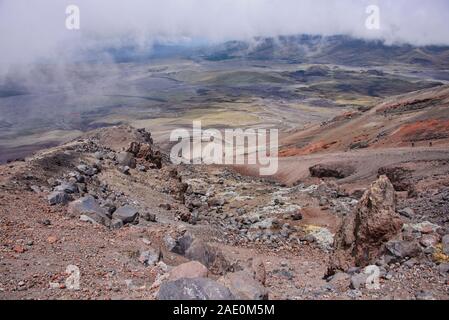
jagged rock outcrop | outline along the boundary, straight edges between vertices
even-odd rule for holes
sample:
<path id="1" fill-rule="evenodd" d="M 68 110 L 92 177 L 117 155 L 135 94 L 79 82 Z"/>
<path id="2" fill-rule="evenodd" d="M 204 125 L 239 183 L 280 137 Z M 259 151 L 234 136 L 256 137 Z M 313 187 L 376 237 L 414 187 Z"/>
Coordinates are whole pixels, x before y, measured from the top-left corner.
<path id="1" fill-rule="evenodd" d="M 149 143 L 133 142 L 128 146 L 127 152 L 134 155 L 137 159 L 141 159 L 149 162 L 155 165 L 158 169 L 162 168 L 162 155 L 159 150 L 155 150 L 154 146 Z"/>
<path id="2" fill-rule="evenodd" d="M 352 266 L 365 266 L 374 263 L 382 253 L 387 242 L 395 237 L 400 231 L 403 224 L 399 216 L 396 212 L 396 207 L 395 190 L 389 179 L 385 176 L 380 176 L 365 193 L 359 203 L 355 211 L 345 217 L 339 230 L 336 235 L 334 243 L 334 252 L 331 258 L 329 271 L 332 273 L 337 270 L 341 270 L 345 271 Z"/>

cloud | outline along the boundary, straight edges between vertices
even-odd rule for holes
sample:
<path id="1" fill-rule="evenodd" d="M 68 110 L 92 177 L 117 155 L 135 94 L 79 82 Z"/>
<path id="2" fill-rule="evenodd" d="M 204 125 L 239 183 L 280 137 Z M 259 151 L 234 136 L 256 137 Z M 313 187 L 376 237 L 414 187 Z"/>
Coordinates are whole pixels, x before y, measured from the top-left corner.
<path id="1" fill-rule="evenodd" d="M 15 64 L 23 64 L 45 60 L 53 61 L 69 57 L 81 51 L 103 46 L 118 45 L 132 41 L 145 47 L 155 41 L 180 41 L 184 39 L 198 39 L 214 42 L 230 40 L 248 40 L 256 36 L 268 37 L 281 35 L 302 34 L 319 34 L 324 35 L 345 34 L 368 39 L 381 39 L 391 43 L 398 42 L 418 45 L 439 44 L 449 45 L 449 2 L 444 0 L 233 0 L 66 0 L 0 0 L 0 70 Z M 81 11 L 81 31 L 70 31 L 65 28 L 65 7 L 70 4 L 78 5 Z M 380 7 L 381 29 L 376 31 L 365 28 L 366 7 L 373 4 Z"/>

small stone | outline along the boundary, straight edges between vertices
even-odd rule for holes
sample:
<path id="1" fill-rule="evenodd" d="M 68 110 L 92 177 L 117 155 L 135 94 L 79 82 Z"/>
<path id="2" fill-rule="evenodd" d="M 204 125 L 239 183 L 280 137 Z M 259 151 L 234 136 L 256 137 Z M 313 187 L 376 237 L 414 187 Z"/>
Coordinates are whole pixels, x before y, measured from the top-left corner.
<path id="1" fill-rule="evenodd" d="M 118 154 L 117 155 L 116 160 L 119 164 L 120 165 L 124 167 L 135 168 L 136 168 L 136 161 L 133 154 L 129 152 L 122 152 Z"/>
<path id="2" fill-rule="evenodd" d="M 139 258 L 139 262 L 140 262 L 146 266 L 154 266 L 160 261 L 161 257 L 161 253 L 159 250 L 151 249 L 149 250 L 148 250 L 141 252 Z"/>
<path id="3" fill-rule="evenodd" d="M 58 240 L 59 239 L 55 236 L 51 236 L 47 238 L 47 242 L 50 244 L 53 244 L 57 242 Z"/>
<path id="4" fill-rule="evenodd" d="M 86 215 L 81 215 L 80 217 L 80 221 L 84 222 L 93 223 L 91 224 L 96 224 L 97 222 L 93 219 Z"/>
<path id="5" fill-rule="evenodd" d="M 336 273 L 329 282 L 337 289 L 341 292 L 346 292 L 348 289 L 351 283 L 351 279 L 349 275 L 345 273 L 341 272 L 337 273 Z"/>
<path id="6" fill-rule="evenodd" d="M 165 210 L 170 211 L 171 209 L 171 205 L 167 203 L 163 203 L 165 204 L 160 204 L 159 207 Z"/>
<path id="7" fill-rule="evenodd" d="M 428 291 L 420 290 L 416 295 L 416 299 L 422 301 L 424 301 L 435 300 L 435 299 L 432 293 Z"/>
<path id="8" fill-rule="evenodd" d="M 78 188 L 76 184 L 72 183 L 62 183 L 62 184 L 54 188 L 54 191 L 67 193 L 68 194 L 73 194 L 78 193 Z"/>
<path id="9" fill-rule="evenodd" d="M 449 255 L 449 234 L 447 235 L 445 235 L 442 239 L 443 252 L 445 255 Z"/>
<path id="10" fill-rule="evenodd" d="M 447 275 L 448 272 L 449 274 L 449 263 L 443 263 L 438 266 L 438 269 L 441 275 Z"/>
<path id="11" fill-rule="evenodd" d="M 157 216 L 155 214 L 147 212 L 144 212 L 141 216 L 143 220 L 150 222 L 156 222 L 157 220 Z"/>
<path id="12" fill-rule="evenodd" d="M 110 224 L 110 228 L 113 230 L 117 230 L 122 228 L 124 225 L 123 221 L 118 219 L 112 219 Z"/>
<path id="13" fill-rule="evenodd" d="M 292 220 L 297 221 L 302 220 L 303 218 L 303 217 L 302 213 L 298 210 L 297 211 L 291 214 L 291 216 Z"/>
<path id="14" fill-rule="evenodd" d="M 60 284 L 55 282 L 50 282 L 49 285 L 50 289 L 54 290 L 55 289 L 60 289 Z"/>
<path id="15" fill-rule="evenodd" d="M 413 209 L 409 208 L 405 208 L 403 209 L 398 211 L 398 212 L 400 215 L 410 219 L 411 217 L 412 219 L 415 215 L 415 211 Z"/>
<path id="16" fill-rule="evenodd" d="M 427 248 L 430 247 L 435 247 L 439 242 L 440 238 L 438 235 L 432 234 L 425 234 L 421 237 L 420 242 L 420 244 Z"/>
<path id="17" fill-rule="evenodd" d="M 24 247 L 20 245 L 16 245 L 13 249 L 16 253 L 20 253 L 20 254 L 25 252 L 26 251 L 26 247 L 25 249 Z"/>
<path id="18" fill-rule="evenodd" d="M 126 175 L 129 175 L 130 174 L 130 170 L 131 168 L 127 166 L 120 166 L 119 169 L 120 172 Z"/>

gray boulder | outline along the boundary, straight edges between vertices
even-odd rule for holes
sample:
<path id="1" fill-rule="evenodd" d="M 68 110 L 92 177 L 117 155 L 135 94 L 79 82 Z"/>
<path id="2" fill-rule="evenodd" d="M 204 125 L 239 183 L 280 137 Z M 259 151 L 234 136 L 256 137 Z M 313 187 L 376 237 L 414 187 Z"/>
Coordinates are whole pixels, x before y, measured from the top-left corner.
<path id="1" fill-rule="evenodd" d="M 127 205 L 117 209 L 113 214 L 113 219 L 121 220 L 124 224 L 131 223 L 133 223 L 137 221 L 139 216 L 139 211 L 133 207 L 128 205 Z"/>
<path id="2" fill-rule="evenodd" d="M 92 196 L 88 196 L 81 198 L 70 203 L 68 207 L 68 211 L 69 215 L 74 216 L 80 216 L 84 215 L 90 218 L 94 221 L 98 223 L 109 227 L 111 224 L 111 220 L 108 216 L 106 210 L 100 206 L 96 199 Z"/>
<path id="3" fill-rule="evenodd" d="M 266 288 L 259 282 L 254 279 L 250 274 L 245 271 L 240 271 L 235 273 L 229 273 L 222 277 L 218 282 L 222 284 L 228 288 L 234 296 L 241 300 L 268 300 L 268 292 Z"/>
<path id="4" fill-rule="evenodd" d="M 166 282 L 162 284 L 157 295 L 157 300 L 212 300 L 216 301 L 223 300 L 235 300 L 235 298 L 229 289 L 214 281 L 206 278 L 185 279 L 185 278 L 174 281 Z"/>

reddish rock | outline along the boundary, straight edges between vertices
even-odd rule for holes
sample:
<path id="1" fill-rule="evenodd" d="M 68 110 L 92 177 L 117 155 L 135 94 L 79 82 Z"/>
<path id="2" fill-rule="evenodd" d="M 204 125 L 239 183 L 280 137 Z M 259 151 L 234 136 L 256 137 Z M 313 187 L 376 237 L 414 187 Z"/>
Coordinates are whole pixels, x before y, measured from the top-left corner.
<path id="1" fill-rule="evenodd" d="M 17 245 L 12 249 L 17 253 L 24 253 L 26 250 L 23 246 L 19 245 Z"/>
<path id="2" fill-rule="evenodd" d="M 389 179 L 385 176 L 381 176 L 377 181 L 373 183 L 368 191 L 364 194 L 355 211 L 345 217 L 339 230 L 336 235 L 334 245 L 334 253 L 331 260 L 330 271 L 345 270 L 353 266 L 366 266 L 374 263 L 383 252 L 385 244 L 399 234 L 403 224 L 399 216 L 396 212 L 396 207 L 395 190 Z"/>
<path id="3" fill-rule="evenodd" d="M 56 238 L 58 237 L 52 236 L 51 236 L 47 238 L 47 242 L 51 244 L 52 244 L 56 243 L 58 239 Z"/>
<path id="4" fill-rule="evenodd" d="M 194 278 L 206 278 L 208 275 L 208 269 L 202 264 L 196 261 L 190 261 L 192 262 L 185 263 L 178 266 L 171 270 L 170 273 L 169 280 L 174 281 L 185 278 L 193 279 Z"/>
<path id="5" fill-rule="evenodd" d="M 266 288 L 259 282 L 255 280 L 252 276 L 245 271 L 241 271 L 239 272 L 226 274 L 226 275 L 217 281 L 222 284 L 229 289 L 234 296 L 241 300 L 268 300 L 268 292 Z"/>

